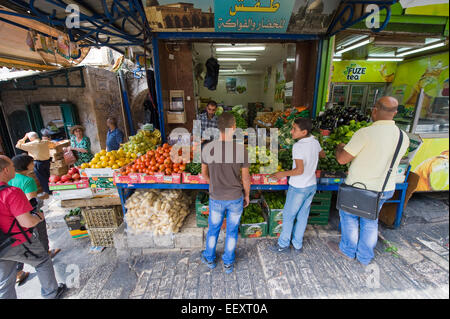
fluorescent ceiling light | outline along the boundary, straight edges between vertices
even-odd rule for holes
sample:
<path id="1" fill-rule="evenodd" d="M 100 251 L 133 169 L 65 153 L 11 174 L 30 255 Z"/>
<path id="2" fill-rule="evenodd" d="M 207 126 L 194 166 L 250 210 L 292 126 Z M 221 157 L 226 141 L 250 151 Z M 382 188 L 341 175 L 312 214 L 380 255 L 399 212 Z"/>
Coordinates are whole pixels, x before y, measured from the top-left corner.
<path id="1" fill-rule="evenodd" d="M 295 62 L 295 58 L 287 58 L 286 61 L 289 62 Z"/>
<path id="2" fill-rule="evenodd" d="M 370 43 L 370 39 L 367 39 L 363 41 L 350 46 L 340 50 L 336 52 L 336 55 L 339 55 L 343 53 L 354 49 L 359 47 L 364 46 Z"/>
<path id="3" fill-rule="evenodd" d="M 335 57 L 334 56 L 333 61 L 337 62 L 342 61 L 342 58 L 339 58 Z"/>
<path id="4" fill-rule="evenodd" d="M 222 61 L 226 62 L 228 61 L 235 62 L 242 61 L 246 62 L 244 61 L 252 62 L 256 61 L 256 58 L 218 58 L 218 61 Z"/>
<path id="5" fill-rule="evenodd" d="M 393 57 L 369 57 L 368 56 L 367 61 L 388 61 L 399 62 L 404 60 L 403 58 Z"/>
<path id="6" fill-rule="evenodd" d="M 397 57 L 400 57 L 413 54 L 416 53 L 429 50 L 440 47 L 445 46 L 445 42 L 441 42 L 436 44 L 424 47 L 410 51 L 404 52 L 397 54 Z"/>
<path id="7" fill-rule="evenodd" d="M 245 51 L 264 51 L 266 47 L 262 46 L 242 46 L 240 47 L 224 47 L 216 48 L 216 51 L 219 52 L 228 52 Z"/>
<path id="8" fill-rule="evenodd" d="M 366 35 L 360 35 L 362 36 L 357 36 L 353 38 L 349 39 L 351 40 L 344 41 L 337 46 L 336 49 L 339 50 L 347 46 L 351 45 L 364 39 L 368 38 L 368 36 Z"/>

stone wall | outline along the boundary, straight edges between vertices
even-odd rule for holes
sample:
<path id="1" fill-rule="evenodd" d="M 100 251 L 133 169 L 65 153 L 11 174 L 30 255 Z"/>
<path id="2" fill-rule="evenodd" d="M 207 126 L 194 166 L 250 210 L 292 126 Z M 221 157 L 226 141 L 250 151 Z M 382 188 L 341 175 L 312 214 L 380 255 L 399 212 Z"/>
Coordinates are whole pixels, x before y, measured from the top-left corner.
<path id="1" fill-rule="evenodd" d="M 26 111 L 26 106 L 35 103 L 71 103 L 75 105 L 79 118 L 80 124 L 86 128 L 86 135 L 90 138 L 93 152 L 97 152 L 101 149 L 106 147 L 106 120 L 108 116 L 113 116 L 117 118 L 119 127 L 123 129 L 123 119 L 119 88 L 116 75 L 110 71 L 89 67 L 84 67 L 82 72 L 85 83 L 85 88 L 41 88 L 34 90 L 2 90 L 0 93 L 5 117 L 18 110 Z M 69 79 L 71 84 L 81 84 L 81 77 L 79 72 L 70 72 Z M 55 84 L 66 84 L 65 75 L 59 75 L 53 78 Z M 36 84 L 43 84 L 48 85 L 50 80 L 47 79 L 36 80 Z M 14 129 L 9 125 L 10 136 L 14 136 L 10 131 Z M 11 141 L 15 145 L 17 140 Z"/>

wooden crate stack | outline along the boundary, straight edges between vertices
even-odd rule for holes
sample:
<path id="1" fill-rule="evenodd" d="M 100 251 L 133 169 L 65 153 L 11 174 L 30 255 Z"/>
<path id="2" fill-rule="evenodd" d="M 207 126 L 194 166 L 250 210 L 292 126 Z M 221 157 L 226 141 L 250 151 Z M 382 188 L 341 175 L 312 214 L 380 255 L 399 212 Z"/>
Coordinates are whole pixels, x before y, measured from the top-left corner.
<path id="1" fill-rule="evenodd" d="M 56 175 L 60 176 L 66 174 L 67 174 L 69 168 L 66 164 L 64 160 L 64 153 L 63 148 L 66 147 L 70 146 L 70 141 L 68 140 L 62 140 L 64 141 L 54 143 L 50 143 L 50 154 L 51 158 L 50 173 L 52 175 Z"/>

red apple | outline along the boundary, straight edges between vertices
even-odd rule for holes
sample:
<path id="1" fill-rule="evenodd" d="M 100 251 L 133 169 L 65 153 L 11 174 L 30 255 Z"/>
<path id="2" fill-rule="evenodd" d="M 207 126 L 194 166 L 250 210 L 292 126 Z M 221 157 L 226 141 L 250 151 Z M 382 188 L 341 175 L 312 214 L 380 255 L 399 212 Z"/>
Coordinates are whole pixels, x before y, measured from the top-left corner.
<path id="1" fill-rule="evenodd" d="M 78 181 L 80 179 L 80 175 L 77 173 L 76 173 L 72 175 L 72 179 L 76 181 Z"/>
<path id="2" fill-rule="evenodd" d="M 71 178 L 72 178 L 70 174 L 65 174 L 67 175 L 63 175 L 61 178 L 61 180 L 63 183 L 70 182 Z"/>
<path id="3" fill-rule="evenodd" d="M 70 170 L 68 172 L 69 175 L 78 174 L 79 174 L 79 172 L 77 168 L 73 167 L 74 168 L 70 168 Z"/>
<path id="4" fill-rule="evenodd" d="M 52 183 L 56 183 L 61 180 L 60 176 L 56 175 L 52 175 L 51 177 L 50 175 L 49 182 Z"/>

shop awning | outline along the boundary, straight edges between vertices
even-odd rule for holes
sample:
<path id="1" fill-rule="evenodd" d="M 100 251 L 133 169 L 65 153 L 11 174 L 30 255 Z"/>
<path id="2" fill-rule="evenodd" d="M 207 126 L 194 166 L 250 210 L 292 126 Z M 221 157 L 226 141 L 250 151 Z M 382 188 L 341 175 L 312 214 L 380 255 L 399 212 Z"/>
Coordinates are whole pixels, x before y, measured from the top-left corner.
<path id="1" fill-rule="evenodd" d="M 82 61 L 89 51 L 89 48 L 80 48 L 73 58 L 65 57 L 58 43 L 68 42 L 68 38 L 66 34 L 58 30 L 39 22 L 23 18 L 0 13 L 0 66 L 26 70 L 51 70 L 56 69 L 62 66 L 65 67 L 75 66 Z M 11 11 L 3 7 L 4 11 Z"/>
<path id="2" fill-rule="evenodd" d="M 107 46 L 123 53 L 130 47 L 138 54 L 143 54 L 145 49 L 151 51 L 150 46 L 144 47 L 144 35 L 149 33 L 150 29 L 145 28 L 146 23 L 145 14 L 140 0 L 48 0 L 11 0 L 7 1 L 0 1 L 0 4 L 7 8 L 15 13 L 8 12 L 0 9 L 0 14 L 8 14 L 10 21 L 12 16 L 39 22 L 65 33 L 68 37 L 71 43 L 76 44 L 81 48 Z M 151 42 L 148 36 L 147 44 Z"/>

